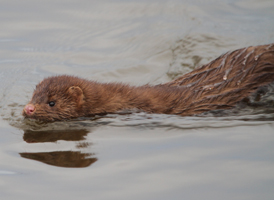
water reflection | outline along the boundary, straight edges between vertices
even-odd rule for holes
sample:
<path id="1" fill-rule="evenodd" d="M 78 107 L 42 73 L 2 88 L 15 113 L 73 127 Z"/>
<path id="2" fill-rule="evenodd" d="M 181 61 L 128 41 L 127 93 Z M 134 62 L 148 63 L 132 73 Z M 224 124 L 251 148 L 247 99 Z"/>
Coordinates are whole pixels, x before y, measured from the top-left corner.
<path id="1" fill-rule="evenodd" d="M 85 140 L 85 136 L 90 132 L 86 130 L 56 130 L 38 131 L 26 130 L 24 133 L 23 139 L 28 143 L 36 143 L 51 142 L 55 142 L 59 140 L 72 141 L 78 141 Z"/>
<path id="2" fill-rule="evenodd" d="M 30 159 L 42 162 L 46 164 L 47 164 L 60 167 L 75 167 L 73 168 L 87 167 L 89 166 L 98 160 L 97 158 L 91 158 L 89 157 L 94 155 L 96 154 L 86 153 L 82 153 L 79 151 L 57 151 L 55 152 L 49 152 L 29 153 L 19 153 L 21 157 Z"/>
<path id="3" fill-rule="evenodd" d="M 84 153 L 80 151 L 73 151 L 60 151 L 38 152 L 30 152 L 18 153 L 21 157 L 38 161 L 51 165 L 61 167 L 69 167 L 80 168 L 89 166 L 98 160 L 93 153 Z M 83 129 L 81 130 L 57 130 L 37 131 L 27 130 L 24 132 L 23 139 L 28 143 L 39 143 L 52 142 L 56 142 L 60 140 L 69 141 L 82 141 L 76 145 L 76 149 L 86 149 L 92 145 L 92 143 L 84 142 L 85 138 L 90 131 Z"/>

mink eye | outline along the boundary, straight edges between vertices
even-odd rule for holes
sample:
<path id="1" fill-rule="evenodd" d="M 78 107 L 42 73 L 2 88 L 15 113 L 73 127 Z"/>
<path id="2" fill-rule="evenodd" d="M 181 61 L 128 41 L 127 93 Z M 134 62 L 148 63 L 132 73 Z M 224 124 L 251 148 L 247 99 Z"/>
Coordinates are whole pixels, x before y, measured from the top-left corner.
<path id="1" fill-rule="evenodd" d="M 50 107 L 53 107 L 55 104 L 55 102 L 53 101 L 51 101 L 48 103 Z"/>

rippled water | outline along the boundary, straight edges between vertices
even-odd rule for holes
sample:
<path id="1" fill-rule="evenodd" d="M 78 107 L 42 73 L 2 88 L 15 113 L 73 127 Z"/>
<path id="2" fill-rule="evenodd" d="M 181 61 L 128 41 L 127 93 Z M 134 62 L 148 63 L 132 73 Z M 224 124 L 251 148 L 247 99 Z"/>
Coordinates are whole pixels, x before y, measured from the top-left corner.
<path id="1" fill-rule="evenodd" d="M 1 24 L 0 39 L 0 139 L 0 199 L 79 199 L 249 199 L 273 199 L 274 173 L 273 144 L 274 140 L 273 105 L 269 104 L 262 107 L 247 107 L 219 113 L 209 113 L 195 117 L 138 113 L 120 115 L 116 114 L 47 124 L 23 119 L 21 112 L 24 106 L 29 100 L 36 84 L 45 77 L 58 74 L 69 74 L 103 82 L 123 82 L 135 85 L 163 83 L 206 63 L 225 52 L 246 46 L 273 43 L 274 39 L 274 2 L 270 0 L 227 0 L 221 1 L 177 0 L 165 1 L 161 0 L 131 1 L 118 0 L 106 1 L 68 1 L 60 0 L 40 2 L 30 1 L 3 1 L 1 5 L 0 20 Z M 273 95 L 270 91 L 263 99 L 273 101 Z"/>

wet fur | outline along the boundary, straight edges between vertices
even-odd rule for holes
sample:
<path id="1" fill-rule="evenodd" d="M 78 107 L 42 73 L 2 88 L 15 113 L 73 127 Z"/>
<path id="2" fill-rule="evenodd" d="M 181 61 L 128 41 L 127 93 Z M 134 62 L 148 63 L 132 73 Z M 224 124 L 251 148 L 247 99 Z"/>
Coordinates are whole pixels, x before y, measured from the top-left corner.
<path id="1" fill-rule="evenodd" d="M 128 109 L 139 109 L 151 113 L 177 114 L 182 116 L 198 114 L 207 111 L 218 109 L 227 109 L 232 107 L 254 92 L 260 87 L 268 84 L 274 81 L 274 44 L 244 48 L 226 53 L 208 64 L 203 66 L 172 81 L 167 83 L 153 86 L 147 85 L 136 87 L 118 83 L 100 83 L 66 75 L 50 77 L 45 79 L 37 85 L 30 103 L 35 106 L 35 112 L 30 117 L 23 111 L 23 116 L 46 121 L 61 120 L 100 114 L 114 113 L 121 110 Z M 51 101 L 57 102 L 53 108 L 47 105 Z"/>

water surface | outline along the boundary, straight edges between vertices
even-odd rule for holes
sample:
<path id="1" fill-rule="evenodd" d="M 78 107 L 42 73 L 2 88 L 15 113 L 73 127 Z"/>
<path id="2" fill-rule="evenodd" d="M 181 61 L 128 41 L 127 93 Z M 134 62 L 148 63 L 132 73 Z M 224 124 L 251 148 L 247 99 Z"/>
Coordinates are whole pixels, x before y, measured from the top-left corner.
<path id="1" fill-rule="evenodd" d="M 67 74 L 104 82 L 122 82 L 135 85 L 163 83 L 206 63 L 225 52 L 247 46 L 274 43 L 274 2 L 270 0 L 226 0 L 222 1 L 176 0 L 166 1 L 162 0 L 130 1 L 117 0 L 91 1 L 60 0 L 41 2 L 29 1 L 3 1 L 1 5 L 0 20 L 1 24 L 0 39 L 0 159 L 0 199 L 7 199 L 104 199 L 249 199 L 273 199 L 274 173 L 274 153 L 273 144 L 274 140 L 273 105 L 269 104 L 265 107 L 237 109 L 225 112 L 207 114 L 195 117 L 138 113 L 121 115 L 115 114 L 105 116 L 46 124 L 23 119 L 21 112 L 24 106 L 30 99 L 35 85 L 45 77 L 58 74 Z M 273 96 L 270 92 L 264 99 L 273 100 Z"/>

